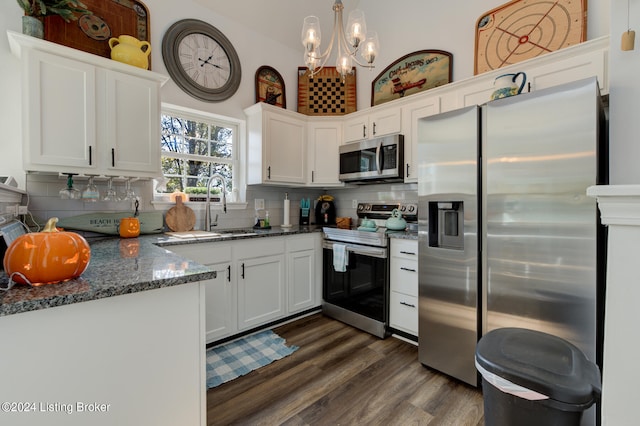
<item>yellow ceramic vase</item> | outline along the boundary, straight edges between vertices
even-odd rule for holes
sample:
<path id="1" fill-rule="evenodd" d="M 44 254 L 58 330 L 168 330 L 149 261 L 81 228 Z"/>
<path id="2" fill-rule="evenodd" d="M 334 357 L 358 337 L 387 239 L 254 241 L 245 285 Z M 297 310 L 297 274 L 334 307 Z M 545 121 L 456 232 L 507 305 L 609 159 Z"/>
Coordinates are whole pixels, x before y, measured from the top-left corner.
<path id="1" fill-rule="evenodd" d="M 145 41 L 141 41 L 134 37 L 126 35 L 122 35 L 117 38 L 111 38 L 109 41 L 109 45 L 111 49 L 111 59 L 138 67 L 148 70 L 149 62 L 148 58 L 151 52 L 151 48 L 149 42 Z"/>

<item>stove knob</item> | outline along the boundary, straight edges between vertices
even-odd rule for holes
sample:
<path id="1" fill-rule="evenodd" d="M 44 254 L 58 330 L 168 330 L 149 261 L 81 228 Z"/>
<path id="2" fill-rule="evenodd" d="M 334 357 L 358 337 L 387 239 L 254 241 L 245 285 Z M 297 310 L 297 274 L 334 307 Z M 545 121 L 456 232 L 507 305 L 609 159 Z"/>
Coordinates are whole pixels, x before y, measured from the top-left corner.
<path id="1" fill-rule="evenodd" d="M 369 204 L 365 205 L 365 209 L 366 211 L 370 211 L 371 209 L 371 205 L 367 205 Z"/>
<path id="2" fill-rule="evenodd" d="M 364 205 L 362 204 L 358 204 L 357 209 L 359 211 L 365 210 L 364 209 Z"/>
<path id="3" fill-rule="evenodd" d="M 408 209 L 410 213 L 413 213 L 415 210 L 415 206 L 413 205 L 409 205 Z"/>
<path id="4" fill-rule="evenodd" d="M 402 212 L 405 212 L 406 210 L 406 206 L 402 205 L 400 208 L 401 213 Z"/>

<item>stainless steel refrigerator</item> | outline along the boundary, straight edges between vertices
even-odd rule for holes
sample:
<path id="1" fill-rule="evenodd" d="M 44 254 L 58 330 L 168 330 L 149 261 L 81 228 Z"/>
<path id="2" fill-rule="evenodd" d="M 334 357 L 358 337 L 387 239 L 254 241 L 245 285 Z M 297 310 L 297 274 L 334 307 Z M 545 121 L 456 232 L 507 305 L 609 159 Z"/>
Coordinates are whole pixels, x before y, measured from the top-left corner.
<path id="1" fill-rule="evenodd" d="M 600 363 L 604 271 L 603 232 L 595 199 L 586 196 L 586 187 L 607 182 L 606 125 L 597 80 L 593 78 L 424 118 L 419 121 L 419 176 L 418 181 L 419 219 L 419 359 L 421 363 L 475 386 L 479 380 L 474 364 L 475 345 L 481 336 L 492 329 L 512 326 L 540 330 L 565 338 L 582 349 L 590 360 Z"/>

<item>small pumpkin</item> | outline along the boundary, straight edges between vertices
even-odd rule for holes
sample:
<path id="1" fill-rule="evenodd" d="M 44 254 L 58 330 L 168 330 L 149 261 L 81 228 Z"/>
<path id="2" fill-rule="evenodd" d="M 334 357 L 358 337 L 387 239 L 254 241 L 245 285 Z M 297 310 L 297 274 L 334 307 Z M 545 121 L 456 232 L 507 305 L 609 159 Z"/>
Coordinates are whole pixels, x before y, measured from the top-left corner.
<path id="1" fill-rule="evenodd" d="M 43 231 L 24 234 L 15 239 L 6 250 L 3 263 L 5 271 L 15 283 L 30 284 L 34 286 L 57 283 L 79 277 L 86 269 L 90 261 L 91 253 L 89 245 L 83 237 L 73 232 L 60 231 L 55 227 L 59 218 L 53 217 L 48 220 Z"/>

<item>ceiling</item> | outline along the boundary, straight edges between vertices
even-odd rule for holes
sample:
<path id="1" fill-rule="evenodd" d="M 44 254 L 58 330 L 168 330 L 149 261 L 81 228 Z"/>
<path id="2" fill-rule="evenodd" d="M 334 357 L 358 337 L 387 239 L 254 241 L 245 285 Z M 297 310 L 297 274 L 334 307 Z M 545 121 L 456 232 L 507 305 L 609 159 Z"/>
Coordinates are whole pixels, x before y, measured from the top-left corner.
<path id="1" fill-rule="evenodd" d="M 198 3 L 210 9 L 216 13 L 244 25 L 281 43 L 303 53 L 303 47 L 300 39 L 303 21 L 306 16 L 313 15 L 317 16 L 320 20 L 323 37 L 322 47 L 326 47 L 331 34 L 334 16 L 332 8 L 335 0 L 253 0 L 235 1 L 205 0 L 194 0 Z M 356 9 L 361 0 L 343 0 L 345 24 L 350 11 Z"/>

